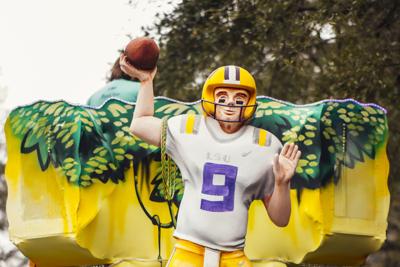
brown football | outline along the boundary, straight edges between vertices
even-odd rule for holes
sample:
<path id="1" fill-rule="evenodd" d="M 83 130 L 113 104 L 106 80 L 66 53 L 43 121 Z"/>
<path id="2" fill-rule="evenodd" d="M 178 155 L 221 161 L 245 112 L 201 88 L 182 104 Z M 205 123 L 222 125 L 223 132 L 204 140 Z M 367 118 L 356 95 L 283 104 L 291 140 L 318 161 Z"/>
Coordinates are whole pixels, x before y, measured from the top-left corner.
<path id="1" fill-rule="evenodd" d="M 156 66 L 158 60 L 159 54 L 159 48 L 153 39 L 146 37 L 140 37 L 130 41 L 126 47 L 124 52 L 128 59 L 131 64 L 138 69 L 145 70 L 153 70 Z"/>

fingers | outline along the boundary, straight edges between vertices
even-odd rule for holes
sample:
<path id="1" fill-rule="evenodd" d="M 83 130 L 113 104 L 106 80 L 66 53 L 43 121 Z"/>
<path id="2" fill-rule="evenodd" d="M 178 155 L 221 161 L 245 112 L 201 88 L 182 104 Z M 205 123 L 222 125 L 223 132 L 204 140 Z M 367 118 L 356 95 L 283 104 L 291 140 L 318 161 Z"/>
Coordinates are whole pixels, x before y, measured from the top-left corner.
<path id="1" fill-rule="evenodd" d="M 138 70 L 128 61 L 127 56 L 126 56 L 122 54 L 120 57 L 120 66 L 122 70 L 123 68 L 129 72 L 137 72 Z"/>
<path id="2" fill-rule="evenodd" d="M 288 150 L 290 145 L 289 143 L 285 143 L 282 150 L 280 154 L 284 156 L 286 156 Z"/>
<path id="3" fill-rule="evenodd" d="M 124 62 L 126 56 L 122 53 L 121 54 L 119 60 L 120 65 L 122 65 Z"/>
<path id="4" fill-rule="evenodd" d="M 294 160 L 296 157 L 299 150 L 298 146 L 293 143 L 285 143 L 285 144 L 281 152 L 281 155 L 286 157 L 287 158 L 291 160 Z"/>
<path id="5" fill-rule="evenodd" d="M 285 144 L 281 152 L 281 155 L 285 157 L 290 159 L 293 151 L 294 149 L 294 144 L 292 143 L 285 143 Z"/>
<path id="6" fill-rule="evenodd" d="M 128 65 L 127 64 L 126 57 L 127 59 L 126 55 L 122 54 L 121 54 L 119 59 L 119 63 L 121 67 L 124 66 Z"/>
<path id="7" fill-rule="evenodd" d="M 290 159 L 293 151 L 294 149 L 294 143 L 290 143 L 286 156 L 286 157 Z"/>
<path id="8" fill-rule="evenodd" d="M 301 156 L 301 151 L 297 151 L 296 155 L 295 156 L 294 160 L 297 166 L 297 163 L 299 160 Z"/>
<path id="9" fill-rule="evenodd" d="M 120 62 L 120 67 L 123 72 L 133 78 L 137 78 L 138 79 L 142 82 L 154 77 L 154 76 L 150 76 L 154 73 L 152 71 L 151 73 L 148 71 L 140 70 L 136 68 L 127 61 L 127 57 L 125 55 L 121 54 L 119 62 Z M 155 75 L 155 71 L 154 74 Z"/>
<path id="10" fill-rule="evenodd" d="M 120 57 L 119 61 L 120 67 L 121 69 L 124 73 L 129 75 L 129 68 L 128 64 L 126 60 L 126 56 L 123 54 L 121 54 Z"/>
<path id="11" fill-rule="evenodd" d="M 293 144 L 293 149 L 289 158 L 292 160 L 294 160 L 298 151 L 298 146 Z"/>

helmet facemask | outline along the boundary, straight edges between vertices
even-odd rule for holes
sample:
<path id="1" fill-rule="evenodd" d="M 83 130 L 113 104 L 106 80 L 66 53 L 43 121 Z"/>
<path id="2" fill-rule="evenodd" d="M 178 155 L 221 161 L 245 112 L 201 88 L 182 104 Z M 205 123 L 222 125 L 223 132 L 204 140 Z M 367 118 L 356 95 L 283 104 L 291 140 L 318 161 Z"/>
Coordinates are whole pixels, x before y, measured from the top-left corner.
<path id="1" fill-rule="evenodd" d="M 201 101 L 203 109 L 207 115 L 219 121 L 226 122 L 244 123 L 245 122 L 252 118 L 255 111 L 257 107 L 257 104 L 238 105 L 221 103 L 208 101 L 209 100 L 202 99 Z M 217 109 L 218 105 L 220 107 L 227 107 L 240 109 L 239 117 L 238 120 L 225 120 L 217 117 Z M 209 109 L 205 108 L 205 105 L 213 105 L 213 109 L 207 108 Z M 248 113 L 252 114 L 249 116 L 244 117 L 244 114 L 250 114 Z M 208 112 L 209 110 L 213 110 L 213 113 Z M 250 112 L 247 110 L 251 110 Z"/>

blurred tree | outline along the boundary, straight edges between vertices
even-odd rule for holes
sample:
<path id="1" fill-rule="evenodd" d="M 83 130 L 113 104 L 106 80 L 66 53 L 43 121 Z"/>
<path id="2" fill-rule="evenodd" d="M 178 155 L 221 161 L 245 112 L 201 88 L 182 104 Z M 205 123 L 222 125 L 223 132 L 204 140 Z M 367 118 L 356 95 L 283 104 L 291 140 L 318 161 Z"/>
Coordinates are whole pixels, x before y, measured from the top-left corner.
<path id="1" fill-rule="evenodd" d="M 354 98 L 363 102 L 374 102 L 387 108 L 390 132 L 388 151 L 391 167 L 389 182 L 392 198 L 387 241 L 380 252 L 370 257 L 369 262 L 381 261 L 382 266 L 394 266 L 399 263 L 400 241 L 399 235 L 400 223 L 400 198 L 396 197 L 400 191 L 400 183 L 394 178 L 400 176 L 400 165 L 397 158 L 400 152 L 400 0 L 335 0 L 331 1 L 313 0 L 292 1 L 288 0 L 206 0 L 200 1 L 184 0 L 178 4 L 173 12 L 166 14 L 158 14 L 159 20 L 154 26 L 144 29 L 145 33 L 158 36 L 161 52 L 156 83 L 156 94 L 163 95 L 185 101 L 192 101 L 200 98 L 202 85 L 208 74 L 218 66 L 232 64 L 243 66 L 254 74 L 258 85 L 259 93 L 295 103 L 302 104 L 313 102 L 325 98 Z"/>

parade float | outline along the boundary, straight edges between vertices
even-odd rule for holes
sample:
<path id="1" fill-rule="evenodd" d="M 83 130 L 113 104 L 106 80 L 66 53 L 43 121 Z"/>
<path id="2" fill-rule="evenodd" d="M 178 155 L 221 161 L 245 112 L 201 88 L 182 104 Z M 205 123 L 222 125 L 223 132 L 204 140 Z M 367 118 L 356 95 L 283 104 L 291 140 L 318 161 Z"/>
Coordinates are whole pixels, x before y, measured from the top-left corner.
<path id="1" fill-rule="evenodd" d="M 6 168 L 8 191 L 7 212 L 11 239 L 26 256 L 38 266 L 81 266 L 107 264 L 114 266 L 164 266 L 174 246 L 173 233 L 184 185 L 179 173 L 172 163 L 166 164 L 165 157 L 160 148 L 147 144 L 130 133 L 130 122 L 136 104 L 119 99 L 109 99 L 99 107 L 75 105 L 62 101 L 40 101 L 13 109 L 5 125 L 8 160 Z M 291 183 L 292 214 L 288 226 L 283 228 L 276 227 L 270 220 L 261 201 L 254 201 L 250 207 L 245 251 L 255 266 L 281 266 L 305 263 L 345 265 L 360 265 L 370 253 L 378 250 L 385 240 L 390 197 L 387 185 L 389 166 L 386 151 L 388 136 L 386 110 L 374 104 L 362 104 L 353 100 L 326 100 L 306 105 L 296 105 L 267 97 L 257 97 L 258 107 L 250 124 L 272 133 L 283 142 L 296 142 L 302 155 Z M 202 114 L 201 102 L 185 103 L 158 96 L 155 101 L 155 117 L 166 118 L 181 114 Z M 184 131 L 190 132 L 193 126 L 189 119 Z M 172 173 L 170 180 L 164 177 Z M 260 135 L 260 143 L 265 136 Z"/>

